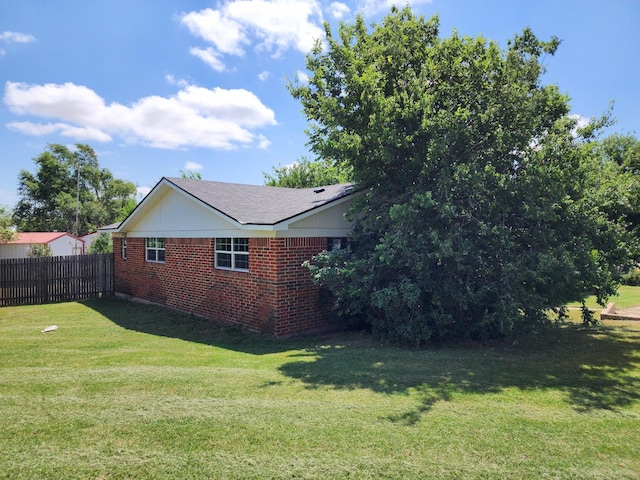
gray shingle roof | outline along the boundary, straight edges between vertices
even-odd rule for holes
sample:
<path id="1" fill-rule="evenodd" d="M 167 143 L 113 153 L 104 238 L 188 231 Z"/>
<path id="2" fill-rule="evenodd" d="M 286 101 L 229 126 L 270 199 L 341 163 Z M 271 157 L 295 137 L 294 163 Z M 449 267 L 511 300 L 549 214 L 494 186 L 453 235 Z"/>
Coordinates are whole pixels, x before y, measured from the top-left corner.
<path id="1" fill-rule="evenodd" d="M 241 224 L 266 225 L 274 225 L 347 196 L 353 192 L 354 184 L 343 184 L 320 187 L 300 189 L 236 184 L 201 180 L 170 177 L 165 180 L 192 196 Z"/>

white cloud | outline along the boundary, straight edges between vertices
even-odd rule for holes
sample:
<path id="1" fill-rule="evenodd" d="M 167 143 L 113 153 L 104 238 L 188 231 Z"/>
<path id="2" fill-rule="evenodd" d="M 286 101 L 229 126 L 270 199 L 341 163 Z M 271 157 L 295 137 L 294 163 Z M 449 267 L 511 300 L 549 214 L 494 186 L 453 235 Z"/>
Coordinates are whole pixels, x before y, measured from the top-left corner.
<path id="1" fill-rule="evenodd" d="M 350 8 L 345 4 L 341 2 L 332 2 L 327 9 L 332 17 L 336 19 L 341 19 L 350 12 Z"/>
<path id="2" fill-rule="evenodd" d="M 151 96 L 142 98 L 129 106 L 116 103 L 106 104 L 102 98 L 89 88 L 69 83 L 59 84 L 30 85 L 22 83 L 6 82 L 3 101 L 13 114 L 57 119 L 56 123 L 11 122 L 8 128 L 30 135 L 44 135 L 56 132 L 77 139 L 90 139 L 106 142 L 117 136 L 130 143 L 136 143 L 158 148 L 183 148 L 192 146 L 221 149 L 230 149 L 242 145 L 262 148 L 263 138 L 252 133 L 252 129 L 276 124 L 274 112 L 263 104 L 253 93 L 242 89 L 205 88 L 189 85 L 170 97 Z"/>
<path id="3" fill-rule="evenodd" d="M 308 83 L 310 78 L 308 74 L 300 70 L 297 70 L 296 73 L 295 78 L 298 83 L 304 84 Z"/>
<path id="4" fill-rule="evenodd" d="M 578 130 L 588 126 L 592 119 L 583 116 L 578 114 L 570 114 L 569 117 L 576 122 L 576 123 L 572 130 L 572 134 L 574 137 L 578 137 Z"/>
<path id="5" fill-rule="evenodd" d="M 192 171 L 199 171 L 203 169 L 205 167 L 201 164 L 190 161 L 187 161 L 184 166 L 185 170 Z"/>
<path id="6" fill-rule="evenodd" d="M 7 31 L 3 31 L 5 32 L 0 33 L 0 40 L 7 42 L 16 43 L 27 43 L 35 41 L 35 37 L 33 35 L 17 32 Z"/>
<path id="7" fill-rule="evenodd" d="M 186 87 L 190 84 L 187 80 L 181 79 L 176 79 L 173 75 L 169 74 L 168 73 L 165 77 L 166 82 L 171 85 L 175 85 L 181 87 Z"/>
<path id="8" fill-rule="evenodd" d="M 220 58 L 221 54 L 211 47 L 204 49 L 197 47 L 191 47 L 190 50 L 190 54 L 195 56 L 199 58 L 203 61 L 213 69 L 217 71 L 221 72 L 225 70 L 225 65 Z"/>
<path id="9" fill-rule="evenodd" d="M 146 196 L 152 189 L 152 187 L 144 186 L 146 187 L 137 187 L 137 194 L 142 198 Z"/>
<path id="10" fill-rule="evenodd" d="M 296 161 L 293 162 L 285 165 L 281 167 L 282 166 L 278 165 L 278 168 L 283 168 L 287 170 L 292 170 L 301 163 L 298 162 Z"/>
<path id="11" fill-rule="evenodd" d="M 261 0 L 233 1 L 225 6 L 229 16 L 236 19 L 248 28 L 252 29 L 254 34 L 263 41 L 257 46 L 268 51 L 276 50 L 275 56 L 290 48 L 295 48 L 304 53 L 308 52 L 313 46 L 316 39 L 322 38 L 324 33 L 319 24 L 322 20 L 322 14 L 318 2 L 311 0 L 275 0 L 271 1 Z"/>
<path id="12" fill-rule="evenodd" d="M 197 110 L 207 117 L 227 120 L 242 126 L 257 127 L 269 124 L 275 124 L 274 112 L 263 105 L 253 93 L 243 89 L 224 89 L 217 87 L 213 89 L 208 89 L 201 87 L 191 86 L 178 92 L 177 99 L 183 104 Z"/>
<path id="13" fill-rule="evenodd" d="M 271 143 L 267 138 L 262 135 L 259 135 L 258 138 L 258 148 L 261 149 L 266 150 L 271 144 Z"/>
<path id="14" fill-rule="evenodd" d="M 432 3 L 432 0 L 362 0 L 358 3 L 357 10 L 365 16 L 372 16 L 381 12 L 386 12 L 390 10 L 393 5 L 397 6 L 399 8 L 403 8 L 407 5 L 412 7 L 418 5 Z"/>
<path id="15" fill-rule="evenodd" d="M 281 56 L 286 50 L 293 49 L 306 53 L 314 46 L 316 39 L 323 38 L 324 32 L 321 26 L 323 19 L 320 5 L 317 0 L 231 0 L 224 4 L 216 11 L 210 8 L 183 14 L 180 22 L 187 27 L 193 35 L 202 39 L 212 45 L 206 49 L 194 47 L 190 52 L 197 55 L 215 69 L 221 71 L 224 67 L 220 58 L 224 55 L 232 55 L 241 56 L 245 54 L 245 47 L 253 45 L 257 50 L 271 52 L 273 57 Z M 210 63 L 213 58 L 218 61 Z"/>
<path id="16" fill-rule="evenodd" d="M 182 16 L 181 23 L 187 26 L 193 35 L 197 36 L 214 45 L 217 51 L 226 54 L 243 55 L 244 51 L 242 45 L 249 43 L 242 25 L 224 11 L 215 10 L 208 8 L 197 12 L 191 12 Z"/>
<path id="17" fill-rule="evenodd" d="M 582 128 L 586 127 L 589 123 L 590 119 L 578 114 L 572 114 L 568 116 L 577 122 L 576 124 L 576 128 Z"/>
<path id="18" fill-rule="evenodd" d="M 264 81 L 266 81 L 270 76 L 270 72 L 265 70 L 258 74 L 258 76 L 259 80 Z"/>
<path id="19" fill-rule="evenodd" d="M 80 141 L 89 141 L 108 142 L 112 141 L 111 136 L 98 129 L 90 127 L 78 127 L 63 123 L 56 123 L 38 124 L 30 122 L 11 122 L 6 126 L 10 129 L 25 134 L 35 136 L 42 136 L 54 133 L 58 133 L 63 136 L 73 138 Z"/>
<path id="20" fill-rule="evenodd" d="M 6 55 L 6 51 L 2 49 L 0 49 L 0 57 L 4 56 Z"/>
<path id="21" fill-rule="evenodd" d="M 68 121 L 73 121 L 79 123 L 86 123 L 95 118 L 96 112 L 104 110 L 104 101 L 94 92 L 86 87 L 68 83 L 61 85 L 56 84 L 30 85 L 22 83 L 6 82 L 5 87 L 4 101 L 13 113 L 20 114 L 29 114 L 44 117 L 57 118 Z"/>

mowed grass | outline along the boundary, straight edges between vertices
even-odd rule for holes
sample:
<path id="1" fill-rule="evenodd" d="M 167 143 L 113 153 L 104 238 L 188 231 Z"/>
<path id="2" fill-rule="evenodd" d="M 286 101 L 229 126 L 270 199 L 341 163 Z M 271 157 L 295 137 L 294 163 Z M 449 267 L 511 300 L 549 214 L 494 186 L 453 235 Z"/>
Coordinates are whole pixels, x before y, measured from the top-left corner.
<path id="1" fill-rule="evenodd" d="M 608 302 L 614 302 L 617 308 L 626 308 L 640 305 L 640 287 L 634 286 L 621 285 L 618 290 L 617 295 L 613 296 L 608 299 Z M 598 304 L 595 295 L 587 298 L 585 303 L 587 307 L 597 312 L 597 316 L 599 319 L 599 314 L 603 307 Z M 569 305 L 569 307 L 578 308 L 581 304 L 576 302 Z"/>
<path id="2" fill-rule="evenodd" d="M 416 350 L 380 345 L 363 333 L 344 333 L 307 339 L 277 340 L 267 336 L 243 333 L 166 309 L 109 298 L 80 303 L 0 308 L 0 478 L 23 479 L 384 479 L 497 479 L 579 478 L 584 479 L 640 478 L 640 323 L 627 322 L 590 328 L 569 324 L 504 342 L 440 346 Z M 41 333 L 48 325 L 58 325 L 58 331 Z"/>

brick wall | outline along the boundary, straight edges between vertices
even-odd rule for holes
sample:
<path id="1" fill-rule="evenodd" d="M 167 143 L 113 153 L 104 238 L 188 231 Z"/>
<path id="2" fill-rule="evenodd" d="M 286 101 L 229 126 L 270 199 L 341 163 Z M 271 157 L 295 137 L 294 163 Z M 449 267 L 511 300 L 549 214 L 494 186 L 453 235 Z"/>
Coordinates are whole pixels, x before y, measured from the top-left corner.
<path id="1" fill-rule="evenodd" d="M 214 269 L 214 239 L 166 238 L 166 263 L 145 262 L 145 238 L 127 238 L 127 259 L 123 260 L 121 254 L 121 238 L 114 238 L 115 276 L 115 291 L 246 328 L 271 333 L 279 337 L 293 335 L 328 327 L 332 308 L 320 289 L 312 284 L 308 270 L 300 265 L 315 254 L 326 248 L 326 238 L 273 239 L 267 238 L 251 238 L 249 242 L 249 272 Z"/>
<path id="2" fill-rule="evenodd" d="M 300 332 L 320 329 L 327 326 L 331 313 L 331 304 L 327 302 L 320 289 L 311 282 L 308 269 L 301 266 L 303 262 L 309 259 L 314 255 L 327 248 L 327 239 L 323 237 L 314 238 L 285 238 L 272 240 L 277 253 L 278 267 L 278 285 L 277 312 L 278 321 L 275 332 L 276 336 L 283 336 L 294 335 Z"/>

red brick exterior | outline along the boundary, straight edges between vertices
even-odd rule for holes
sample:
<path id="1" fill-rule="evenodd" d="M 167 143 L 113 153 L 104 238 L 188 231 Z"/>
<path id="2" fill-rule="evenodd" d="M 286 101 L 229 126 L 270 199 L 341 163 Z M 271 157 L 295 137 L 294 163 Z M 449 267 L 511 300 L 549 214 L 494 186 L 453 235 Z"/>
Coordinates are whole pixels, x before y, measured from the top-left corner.
<path id="1" fill-rule="evenodd" d="M 165 263 L 145 262 L 145 238 L 127 238 L 127 260 L 121 258 L 122 238 L 115 237 L 113 241 L 115 262 L 115 288 L 117 292 L 245 328 L 273 334 L 278 337 L 289 336 L 331 327 L 331 305 L 320 288 L 312 284 L 308 270 L 300 265 L 327 247 L 327 238 L 249 238 L 249 272 L 215 269 L 214 264 L 214 252 L 215 240 L 210 238 L 166 238 Z"/>

